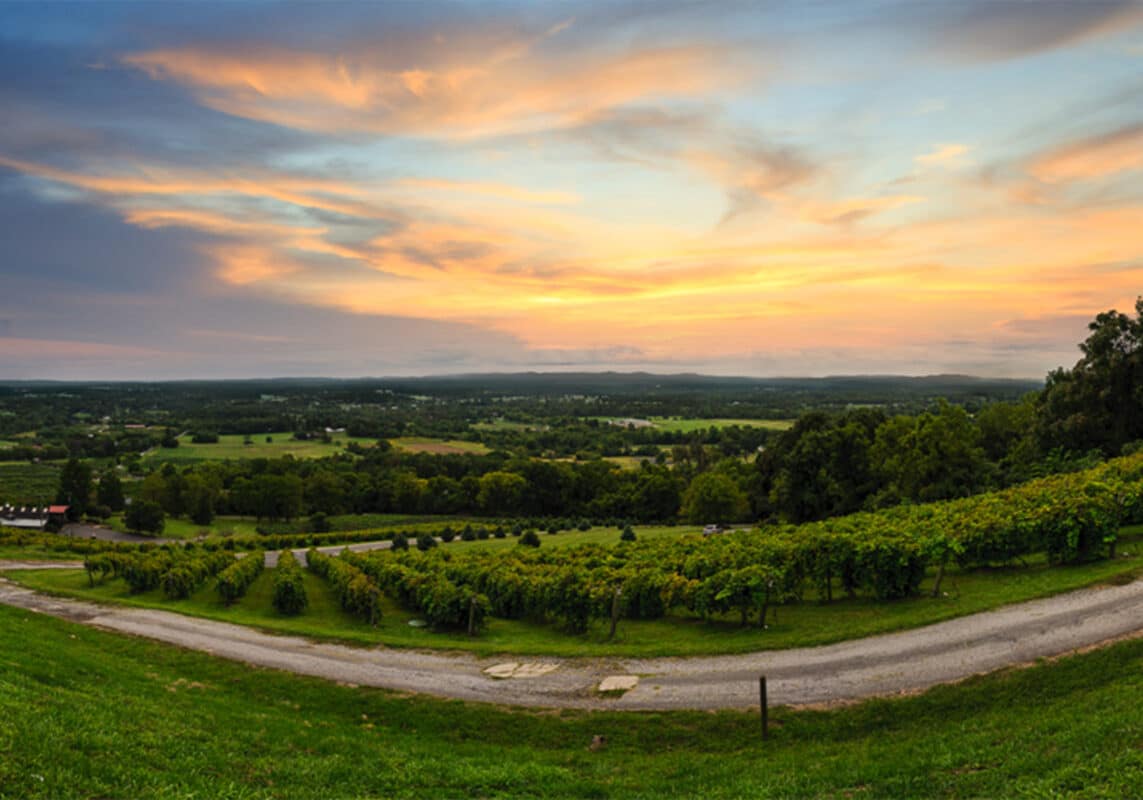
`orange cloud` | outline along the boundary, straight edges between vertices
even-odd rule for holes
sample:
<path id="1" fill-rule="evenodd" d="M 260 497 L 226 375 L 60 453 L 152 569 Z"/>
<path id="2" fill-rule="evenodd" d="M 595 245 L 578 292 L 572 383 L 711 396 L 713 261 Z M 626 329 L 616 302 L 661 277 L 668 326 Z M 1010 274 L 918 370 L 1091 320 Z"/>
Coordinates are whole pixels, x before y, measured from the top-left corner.
<path id="1" fill-rule="evenodd" d="M 1095 136 L 1054 149 L 1035 158 L 1029 166 L 1029 173 L 1040 180 L 1049 183 L 1094 179 L 1143 168 L 1143 125 L 1135 125 L 1106 134 Z"/>
<path id="2" fill-rule="evenodd" d="M 969 150 L 968 146 L 956 143 L 940 145 L 928 153 L 916 156 L 914 160 L 922 166 L 951 165 L 958 163 Z"/>
<path id="3" fill-rule="evenodd" d="M 697 97 L 743 78 L 745 71 L 733 49 L 703 45 L 661 46 L 613 55 L 546 57 L 534 52 L 537 42 L 563 29 L 557 25 L 538 39 L 522 39 L 485 51 L 459 43 L 451 49 L 427 46 L 418 53 L 407 47 L 402 64 L 376 42 L 338 55 L 273 48 L 248 47 L 237 50 L 183 48 L 127 54 L 122 61 L 158 80 L 171 80 L 196 89 L 200 103 L 225 113 L 305 130 L 404 133 L 450 138 L 533 131 L 571 126 L 607 108 L 655 97 Z"/>
<path id="4" fill-rule="evenodd" d="M 272 279 L 281 279 L 302 271 L 301 267 L 288 259 L 282 252 L 267 247 L 252 245 L 230 245 L 208 246 L 201 249 L 217 263 L 217 276 L 227 283 L 236 286 L 245 286 L 256 283 L 264 283 Z"/>
<path id="5" fill-rule="evenodd" d="M 132 164 L 125 168 L 127 174 L 104 174 L 75 172 L 37 163 L 8 158 L 0 155 L 0 165 L 41 178 L 97 193 L 120 196 L 236 195 L 271 199 L 294 206 L 311 207 L 353 216 L 376 215 L 377 211 L 366 204 L 349 198 L 360 197 L 364 191 L 352 184 L 319 178 L 306 178 L 257 170 L 245 171 L 240 174 L 220 174 L 169 168 L 146 164 Z"/>
<path id="6" fill-rule="evenodd" d="M 571 192 L 553 191 L 534 191 L 506 184 L 470 181 L 460 181 L 432 178 L 404 178 L 394 182 L 396 187 L 434 192 L 461 193 L 472 194 L 524 203 L 547 205 L 573 205 L 580 202 L 579 196 Z"/>

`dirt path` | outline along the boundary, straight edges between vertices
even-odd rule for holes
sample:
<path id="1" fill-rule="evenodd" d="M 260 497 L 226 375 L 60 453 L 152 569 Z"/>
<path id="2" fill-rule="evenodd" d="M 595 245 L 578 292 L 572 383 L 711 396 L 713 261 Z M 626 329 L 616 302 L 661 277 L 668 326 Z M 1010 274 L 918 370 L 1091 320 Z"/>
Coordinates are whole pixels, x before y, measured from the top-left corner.
<path id="1" fill-rule="evenodd" d="M 770 702 L 775 705 L 832 703 L 912 691 L 1143 632 L 1143 580 L 1123 586 L 1082 590 L 911 630 L 822 647 L 714 657 L 641 659 L 478 658 L 469 654 L 387 649 L 364 649 L 267 634 L 250 628 L 157 610 L 114 607 L 42 595 L 0 578 L 0 602 L 121 633 L 137 635 L 256 665 L 344 682 L 470 700 L 522 706 L 634 709 L 697 709 L 744 708 L 757 704 L 757 676 L 767 675 Z M 599 691 L 613 685 L 632 687 L 606 696 Z"/>

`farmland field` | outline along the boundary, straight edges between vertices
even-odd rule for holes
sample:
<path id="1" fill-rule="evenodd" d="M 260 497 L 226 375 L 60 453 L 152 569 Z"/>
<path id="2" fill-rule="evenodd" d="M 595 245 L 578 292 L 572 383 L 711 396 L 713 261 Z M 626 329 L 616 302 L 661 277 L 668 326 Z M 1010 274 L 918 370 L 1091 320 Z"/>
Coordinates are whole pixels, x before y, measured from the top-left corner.
<path id="1" fill-rule="evenodd" d="M 1143 781 L 1143 707 L 1134 700 L 1143 689 L 1143 641 L 1132 641 L 1026 669 L 977 678 L 912 697 L 871 701 L 832 711 L 773 710 L 770 741 L 759 742 L 757 714 L 737 712 L 701 713 L 532 712 L 356 688 L 245 665 L 0 606 L 0 650 L 5 690 L 0 693 L 0 794 L 9 798 L 86 797 L 591 797 L 1054 797 L 1131 798 Z M 588 746 L 596 734 L 606 736 L 606 746 L 594 751 Z"/>
<path id="2" fill-rule="evenodd" d="M 705 430 L 711 427 L 727 427 L 731 426 L 750 427 L 757 427 L 779 431 L 786 430 L 793 426 L 793 420 L 767 420 L 722 418 L 712 419 L 652 417 L 648 419 L 653 423 L 655 428 L 666 431 L 688 433 L 698 430 Z"/>
<path id="3" fill-rule="evenodd" d="M 201 461 L 263 457 L 274 458 L 290 455 L 296 458 L 315 458 L 332 455 L 342 451 L 350 440 L 365 446 L 376 444 L 374 439 L 335 434 L 330 444 L 319 440 L 295 441 L 291 432 L 278 432 L 269 434 L 256 434 L 249 437 L 250 443 L 244 444 L 245 437 L 241 435 L 220 435 L 218 443 L 206 444 L 194 444 L 189 435 L 180 436 L 178 448 L 155 448 L 147 454 L 146 461 L 196 462 Z"/>
<path id="4" fill-rule="evenodd" d="M 1105 582 L 1129 580 L 1143 572 L 1143 558 L 1135 552 L 1143 539 L 1143 528 L 1124 530 L 1121 546 L 1133 556 L 1067 567 L 1049 567 L 1042 558 L 1028 558 L 1028 566 L 965 571 L 950 570 L 943 580 L 947 595 L 933 599 L 925 592 L 915 598 L 887 603 L 865 598 L 818 604 L 810 594 L 804 603 L 782 606 L 768 628 L 741 627 L 733 613 L 707 622 L 683 612 L 657 620 L 622 620 L 615 641 L 607 641 L 607 624 L 596 620 L 584 635 L 572 635 L 551 624 L 489 618 L 487 628 L 475 639 L 460 633 L 436 632 L 407 625 L 420 616 L 399 607 L 387 597 L 382 621 L 376 629 L 347 616 L 337 606 L 317 604 L 298 618 L 279 617 L 270 609 L 267 584 L 230 608 L 225 608 L 209 585 L 184 602 L 167 600 L 157 591 L 132 596 L 124 582 L 113 580 L 90 589 L 85 572 L 62 570 L 10 573 L 9 578 L 42 591 L 99 601 L 160 608 L 280 631 L 369 644 L 460 649 L 486 654 L 506 652 L 541 655 L 655 656 L 735 653 L 818 645 L 924 625 L 1013 603 Z M 612 528 L 581 533 L 540 534 L 543 548 L 590 541 L 616 541 L 619 533 Z M 442 547 L 455 549 L 516 547 L 515 538 L 469 542 L 455 541 Z M 645 537 L 677 535 L 679 528 L 636 529 Z M 306 573 L 307 587 L 317 579 Z M 931 587 L 932 572 L 921 589 Z M 268 572 L 257 580 L 269 581 Z"/>
<path id="5" fill-rule="evenodd" d="M 29 502 L 44 503 L 54 501 L 59 484 L 60 465 L 49 463 L 34 463 L 18 462 L 16 463 L 0 463 L 0 502 L 22 503 Z"/>
<path id="6" fill-rule="evenodd" d="M 450 440 L 425 437 L 400 437 L 388 440 L 394 447 L 411 452 L 449 455 L 450 454 L 474 454 L 478 455 L 490 452 L 488 447 L 481 443 L 461 440 Z"/>

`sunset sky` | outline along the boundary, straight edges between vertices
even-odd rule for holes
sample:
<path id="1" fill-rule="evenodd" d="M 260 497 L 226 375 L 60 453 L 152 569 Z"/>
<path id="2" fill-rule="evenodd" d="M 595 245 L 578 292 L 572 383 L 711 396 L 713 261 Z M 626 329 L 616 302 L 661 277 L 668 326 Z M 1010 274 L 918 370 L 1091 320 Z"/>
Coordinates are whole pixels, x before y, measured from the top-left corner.
<path id="1" fill-rule="evenodd" d="M 1075 361 L 1089 319 L 1110 307 L 1128 311 L 1143 288 L 1143 3 L 1090 1 L 884 2 L 219 3 L 0 3 L 0 379 L 407 375 L 491 371 L 616 369 L 751 375 L 963 373 L 1031 378 Z"/>

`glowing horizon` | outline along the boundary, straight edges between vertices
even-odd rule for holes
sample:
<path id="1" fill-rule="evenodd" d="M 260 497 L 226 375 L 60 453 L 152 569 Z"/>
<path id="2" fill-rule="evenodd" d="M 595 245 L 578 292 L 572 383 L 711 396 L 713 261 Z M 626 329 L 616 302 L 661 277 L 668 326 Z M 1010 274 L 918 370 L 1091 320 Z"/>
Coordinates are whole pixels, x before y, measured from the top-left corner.
<path id="1" fill-rule="evenodd" d="M 0 259 L 0 378 L 425 374 L 526 369 L 643 369 L 755 375 L 952 372 L 1032 378 L 1074 360 L 1088 320 L 1107 308 L 1131 309 L 1143 279 L 1143 5 L 1112 3 L 847 3 L 703 6 L 552 3 L 536 5 L 341 4 L 318 7 L 270 3 L 163 6 L 8 4 L 0 8 L 0 88 L 14 122 L 0 132 L 0 237 L 12 245 Z"/>

